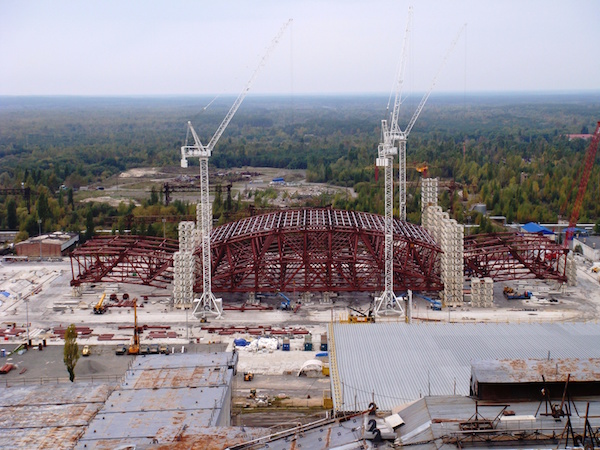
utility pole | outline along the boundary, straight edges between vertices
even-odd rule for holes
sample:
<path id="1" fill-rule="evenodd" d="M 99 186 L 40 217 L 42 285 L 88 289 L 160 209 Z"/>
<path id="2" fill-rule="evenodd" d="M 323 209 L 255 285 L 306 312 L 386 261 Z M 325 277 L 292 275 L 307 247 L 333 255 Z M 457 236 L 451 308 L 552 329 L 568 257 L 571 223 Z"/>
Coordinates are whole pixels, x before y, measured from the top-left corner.
<path id="1" fill-rule="evenodd" d="M 24 301 L 26 305 L 26 322 L 27 340 L 27 344 L 29 347 L 30 340 L 29 327 L 28 310 L 29 298 L 25 298 Z"/>
<path id="2" fill-rule="evenodd" d="M 41 225 L 42 221 L 43 220 L 39 219 L 36 221 L 38 222 L 39 232 L 39 245 L 40 261 L 42 261 L 42 244 L 41 229 Z"/>

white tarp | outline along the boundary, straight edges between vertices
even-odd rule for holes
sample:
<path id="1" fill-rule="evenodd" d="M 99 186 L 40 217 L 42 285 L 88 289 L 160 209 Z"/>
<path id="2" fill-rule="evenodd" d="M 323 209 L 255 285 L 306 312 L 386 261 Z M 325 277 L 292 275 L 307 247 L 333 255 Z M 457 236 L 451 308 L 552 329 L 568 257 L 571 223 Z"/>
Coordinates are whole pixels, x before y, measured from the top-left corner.
<path id="1" fill-rule="evenodd" d="M 313 376 L 322 374 L 323 362 L 319 360 L 313 359 L 305 362 L 298 373 L 298 376 Z"/>
<path id="2" fill-rule="evenodd" d="M 278 340 L 274 338 L 270 338 L 260 337 L 250 342 L 246 347 L 241 347 L 247 349 L 247 351 L 251 351 L 255 352 L 263 350 L 269 350 L 267 351 L 277 350 L 278 346 Z"/>

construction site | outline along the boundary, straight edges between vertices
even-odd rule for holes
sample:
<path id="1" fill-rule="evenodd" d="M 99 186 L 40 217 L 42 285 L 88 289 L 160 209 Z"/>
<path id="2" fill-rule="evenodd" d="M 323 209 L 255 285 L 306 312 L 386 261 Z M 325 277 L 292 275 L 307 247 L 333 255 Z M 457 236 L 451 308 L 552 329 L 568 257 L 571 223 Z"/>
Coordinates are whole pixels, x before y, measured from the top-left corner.
<path id="1" fill-rule="evenodd" d="M 435 79 L 405 128 L 399 125 L 403 60 L 395 85 L 395 104 L 381 126 L 381 140 L 374 161 L 385 177 L 385 215 L 326 208 L 281 209 L 213 227 L 208 164 L 213 151 L 289 22 L 279 31 L 250 80 L 208 143 L 203 145 L 191 122 L 181 153 L 182 169 L 192 157 L 199 160 L 200 192 L 196 219 L 178 222 L 178 239 L 129 235 L 98 235 L 61 257 L 62 248 L 44 259 L 42 245 L 51 245 L 49 238 L 30 242 L 22 257 L 5 258 L 0 265 L 1 368 L 0 447 L 36 449 L 261 449 L 480 448 L 600 448 L 600 287 L 595 256 L 574 253 L 574 240 L 586 244 L 578 233 L 580 208 L 600 140 L 600 121 L 591 139 L 570 220 L 546 234 L 507 226 L 502 233 L 465 235 L 465 228 L 438 205 L 440 179 L 421 178 L 422 224 L 407 222 L 406 142 L 435 84 Z M 71 383 L 62 360 L 68 326 L 75 325 L 80 354 Z"/>

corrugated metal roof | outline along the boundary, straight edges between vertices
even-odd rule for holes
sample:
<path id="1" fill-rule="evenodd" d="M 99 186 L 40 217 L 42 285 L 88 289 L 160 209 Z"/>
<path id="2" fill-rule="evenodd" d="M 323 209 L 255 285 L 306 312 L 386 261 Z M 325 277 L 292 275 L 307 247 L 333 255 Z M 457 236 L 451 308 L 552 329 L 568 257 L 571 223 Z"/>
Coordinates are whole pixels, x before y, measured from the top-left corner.
<path id="1" fill-rule="evenodd" d="M 339 411 L 352 411 L 365 410 L 373 398 L 380 409 L 389 410 L 401 404 L 429 395 L 468 395 L 472 361 L 487 359 L 547 359 L 549 351 L 552 358 L 564 359 L 571 358 L 600 358 L 600 326 L 594 323 L 484 324 L 409 324 L 391 322 L 370 324 L 333 324 L 334 342 L 337 364 L 331 371 L 337 370 L 343 399 L 340 405 L 334 400 L 334 408 Z"/>

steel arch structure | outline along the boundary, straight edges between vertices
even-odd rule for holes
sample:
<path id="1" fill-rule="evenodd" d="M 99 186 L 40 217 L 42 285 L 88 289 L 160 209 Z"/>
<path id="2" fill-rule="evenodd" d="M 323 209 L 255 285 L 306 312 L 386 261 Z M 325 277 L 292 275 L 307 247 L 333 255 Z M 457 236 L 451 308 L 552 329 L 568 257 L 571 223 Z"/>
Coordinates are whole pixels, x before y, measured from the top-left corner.
<path id="1" fill-rule="evenodd" d="M 368 213 L 331 209 L 302 209 L 278 211 L 226 224 L 214 229 L 211 238 L 212 268 L 212 287 L 214 292 L 324 292 L 380 291 L 384 289 L 384 264 L 385 225 L 383 216 Z M 426 230 L 419 226 L 395 219 L 394 224 L 394 288 L 398 291 L 409 289 L 421 291 L 436 291 L 444 289 L 440 278 L 440 248 Z M 195 290 L 200 289 L 201 280 L 197 280 Z"/>
<path id="2" fill-rule="evenodd" d="M 216 227 L 211 234 L 213 289 L 217 292 L 266 292 L 289 291 L 305 292 L 328 291 L 335 292 L 382 291 L 384 283 L 384 217 L 375 214 L 329 209 L 302 209 L 273 212 Z M 71 253 L 72 285 L 77 286 L 83 283 L 118 282 L 166 288 L 171 284 L 173 277 L 173 255 L 178 249 L 178 242 L 171 239 L 142 236 L 100 236 L 89 241 Z M 465 277 L 490 277 L 496 281 L 539 278 L 566 281 L 566 249 L 540 235 L 517 233 L 470 235 L 465 238 L 464 259 Z M 440 248 L 424 228 L 405 222 L 394 220 L 394 286 L 395 290 L 435 291 L 443 288 L 440 278 Z M 198 278 L 196 290 L 202 281 Z"/>
<path id="3" fill-rule="evenodd" d="M 482 234 L 465 237 L 464 244 L 464 266 L 465 276 L 469 278 L 478 277 L 490 277 L 495 281 L 505 281 L 523 279 L 551 279 L 563 282 L 567 282 L 566 271 L 566 266 L 568 250 L 559 245 L 540 234 L 506 232 L 502 233 Z"/>
<path id="4" fill-rule="evenodd" d="M 112 282 L 119 282 L 152 286 L 161 288 L 165 288 L 170 285 L 173 279 L 173 255 L 178 249 L 178 240 L 144 236 L 100 236 L 88 241 L 71 253 L 71 266 L 73 278 L 71 282 L 71 286 L 78 286 L 83 283 Z"/>

